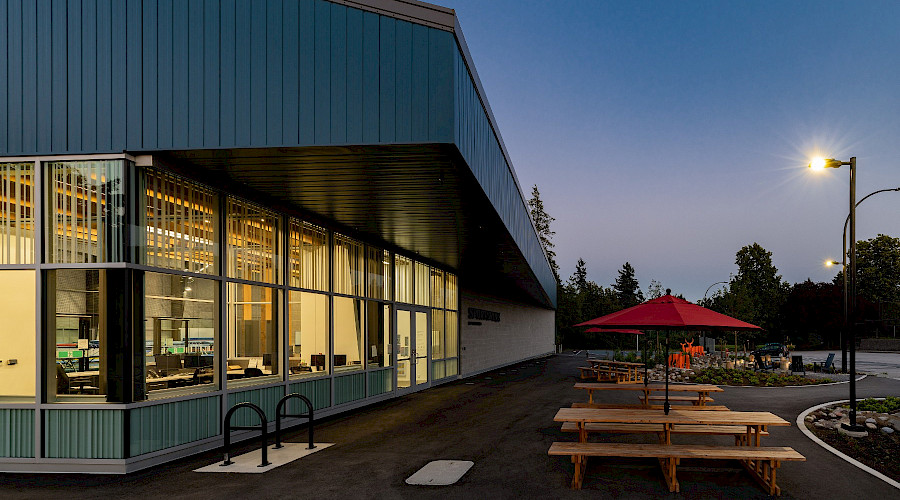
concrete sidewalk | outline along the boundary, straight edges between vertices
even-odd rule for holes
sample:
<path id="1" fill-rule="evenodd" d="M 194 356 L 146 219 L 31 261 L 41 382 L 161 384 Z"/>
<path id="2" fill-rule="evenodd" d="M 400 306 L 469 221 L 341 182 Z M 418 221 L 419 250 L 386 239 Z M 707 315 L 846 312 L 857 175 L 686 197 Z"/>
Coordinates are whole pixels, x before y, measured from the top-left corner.
<path id="1" fill-rule="evenodd" d="M 552 419 L 558 408 L 587 398 L 585 393 L 572 388 L 582 358 L 564 354 L 525 363 L 382 403 L 320 422 L 316 429 L 316 441 L 337 443 L 332 447 L 264 474 L 199 474 L 191 471 L 221 459 L 220 453 L 207 453 L 126 476 L 50 475 L 0 475 L 0 496 L 19 499 L 144 497 L 169 499 L 188 498 L 246 499 L 321 498 L 560 498 L 612 497 L 617 498 L 670 498 L 657 464 L 651 460 L 590 459 L 582 492 L 568 489 L 573 469 L 570 459 L 546 455 L 552 441 L 574 439 L 561 433 Z M 784 464 L 777 474 L 784 498 L 820 499 L 824 494 L 830 497 L 892 498 L 899 493 L 896 489 L 845 462 L 810 441 L 793 424 L 802 410 L 819 403 L 848 397 L 847 384 L 818 387 L 786 388 L 726 388 L 715 400 L 735 410 L 769 410 L 792 422 L 790 428 L 771 428 L 765 445 L 791 446 L 807 457 L 808 462 Z M 684 461 L 678 472 L 684 498 L 767 498 L 749 475 L 734 462 Z M 472 460 L 475 466 L 453 486 L 410 486 L 403 481 L 432 460 Z M 900 395 L 900 381 L 870 377 L 857 384 L 858 397 Z M 601 439 L 629 442 L 653 442 L 650 436 L 603 435 Z M 604 401 L 637 402 L 634 394 L 603 394 Z M 704 437 L 703 443 L 732 444 L 730 437 Z M 299 429 L 288 434 L 288 441 L 303 442 L 307 433 Z M 240 445 L 238 453 L 253 449 L 253 442 Z"/>

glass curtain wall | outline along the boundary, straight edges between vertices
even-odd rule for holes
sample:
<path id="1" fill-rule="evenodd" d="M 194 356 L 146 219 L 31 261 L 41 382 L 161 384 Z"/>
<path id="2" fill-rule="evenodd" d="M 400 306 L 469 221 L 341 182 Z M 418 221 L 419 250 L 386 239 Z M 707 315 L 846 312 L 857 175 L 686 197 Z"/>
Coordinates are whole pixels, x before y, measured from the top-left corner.
<path id="1" fill-rule="evenodd" d="M 421 306 L 429 306 L 431 297 L 429 288 L 430 274 L 428 266 L 419 262 L 415 262 L 414 270 L 415 288 L 415 304 Z"/>
<path id="2" fill-rule="evenodd" d="M 289 311 L 289 330 L 288 341 L 289 371 L 292 377 L 315 376 L 329 373 L 330 360 L 329 339 L 329 297 L 324 294 L 292 290 L 288 293 L 290 298 Z"/>
<path id="3" fill-rule="evenodd" d="M 458 362 L 459 353 L 458 330 L 458 323 L 459 319 L 458 312 L 458 295 L 457 276 L 450 273 L 445 273 L 445 306 L 446 310 L 445 317 L 445 342 L 444 349 L 446 361 L 445 364 L 445 376 L 453 376 L 458 375 L 459 371 Z"/>
<path id="4" fill-rule="evenodd" d="M 35 213 L 34 209 L 35 193 L 35 172 L 33 163 L 0 163 L 0 264 L 29 264 L 34 263 L 35 255 Z"/>
<path id="5" fill-rule="evenodd" d="M 228 283 L 228 331 L 227 376 L 229 386 L 235 386 L 262 383 L 270 379 L 252 380 L 261 377 L 275 376 L 279 374 L 280 330 L 277 324 L 277 290 L 269 287 L 238 283 Z"/>
<path id="6" fill-rule="evenodd" d="M 278 261 L 281 254 L 278 249 L 279 217 L 276 213 L 249 202 L 230 197 L 227 201 L 227 246 L 228 250 L 227 277 L 267 283 L 278 283 L 279 268 Z"/>
<path id="7" fill-rule="evenodd" d="M 217 356 L 219 349 L 218 326 L 218 282 L 211 280 L 181 275 L 146 272 L 145 277 L 145 299 L 144 310 L 146 395 L 152 397 L 168 395 L 167 389 L 186 388 L 211 390 L 218 387 Z"/>
<path id="8" fill-rule="evenodd" d="M 395 301 L 402 303 L 413 303 L 413 263 L 411 259 L 400 255 L 395 255 L 395 271 L 394 275 L 395 285 Z"/>
<path id="9" fill-rule="evenodd" d="M 218 230 L 218 197 L 214 191 L 202 185 L 153 168 L 147 170 L 144 179 L 146 202 L 143 225 L 146 231 L 145 247 L 142 263 L 149 266 L 203 274 L 216 274 L 219 255 Z"/>
<path id="10" fill-rule="evenodd" d="M 291 218 L 290 223 L 290 232 L 289 236 L 290 250 L 290 286 L 304 289 L 326 291 L 328 290 L 328 254 L 327 231 L 323 228 Z"/>
<path id="11" fill-rule="evenodd" d="M 48 205 L 46 255 L 48 263 L 82 263 L 119 262 L 124 260 L 125 200 L 125 160 L 98 160 L 94 161 L 77 161 L 51 162 L 47 164 L 46 198 Z"/>

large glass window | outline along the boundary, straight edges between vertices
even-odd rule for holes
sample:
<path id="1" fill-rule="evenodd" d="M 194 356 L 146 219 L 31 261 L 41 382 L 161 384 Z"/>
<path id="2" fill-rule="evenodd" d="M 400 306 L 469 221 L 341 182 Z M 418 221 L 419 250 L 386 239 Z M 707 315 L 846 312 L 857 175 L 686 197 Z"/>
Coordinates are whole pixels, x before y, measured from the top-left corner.
<path id="1" fill-rule="evenodd" d="M 159 170 L 152 169 L 147 172 L 145 179 L 146 201 L 144 225 L 146 229 L 144 263 L 150 266 L 188 271 L 196 273 L 217 274 L 217 262 L 219 253 L 218 234 L 218 198 L 214 191 L 201 185 Z"/>
<path id="2" fill-rule="evenodd" d="M 294 219 L 290 219 L 290 286 L 315 290 L 328 291 L 327 233 L 325 229 Z"/>
<path id="3" fill-rule="evenodd" d="M 330 364 L 329 357 L 329 303 L 327 295 L 308 292 L 290 291 L 289 324 L 289 344 L 288 348 L 289 362 L 289 371 L 292 376 L 317 375 L 328 373 Z"/>
<path id="4" fill-rule="evenodd" d="M 411 259 L 399 255 L 395 255 L 395 301 L 405 303 L 413 303 L 413 297 L 412 292 L 413 290 L 413 264 Z"/>
<path id="5" fill-rule="evenodd" d="M 363 265 L 363 246 L 360 242 L 339 234 L 335 234 L 333 255 L 334 267 L 334 292 L 349 295 L 364 296 L 363 286 L 364 282 Z"/>
<path id="6" fill-rule="evenodd" d="M 446 315 L 445 352 L 445 358 L 453 358 L 458 357 L 458 313 L 454 311 L 447 311 Z M 448 375 L 452 375 L 449 372 Z"/>
<path id="7" fill-rule="evenodd" d="M 392 357 L 390 337 L 391 333 L 391 309 L 389 305 L 378 302 L 371 301 L 367 303 L 367 319 L 366 324 L 367 328 L 368 350 L 367 354 L 368 364 L 369 368 L 392 366 L 391 356 Z"/>
<path id="8" fill-rule="evenodd" d="M 432 359 L 443 359 L 445 356 L 444 347 L 445 349 L 444 330 L 444 311 L 437 309 L 433 309 L 432 312 Z"/>
<path id="9" fill-rule="evenodd" d="M 458 302 L 458 293 L 457 276 L 450 273 L 446 273 L 446 298 L 445 309 L 458 310 L 459 307 Z"/>
<path id="10" fill-rule="evenodd" d="M 429 288 L 430 274 L 428 266 L 419 262 L 415 262 L 415 304 L 423 306 L 427 306 L 430 305 L 430 292 Z"/>
<path id="11" fill-rule="evenodd" d="M 47 261 L 53 263 L 81 263 L 116 262 L 124 260 L 125 201 L 124 160 L 100 160 L 96 161 L 76 161 L 52 162 L 47 164 L 46 201 L 48 225 L 47 230 L 48 237 L 46 243 Z"/>
<path id="12" fill-rule="evenodd" d="M 431 273 L 431 306 L 437 308 L 444 308 L 444 293 L 445 289 L 444 282 L 444 273 L 440 270 L 432 268 L 430 271 Z"/>
<path id="13" fill-rule="evenodd" d="M 48 271 L 48 297 L 47 326 L 55 360 L 55 395 L 62 397 L 69 395 L 105 395 L 107 386 L 106 368 L 107 322 L 103 310 L 107 301 L 106 271 L 100 270 L 60 269 Z"/>
<path id="14" fill-rule="evenodd" d="M 228 354 L 226 360 L 229 385 L 241 385 L 246 379 L 279 374 L 279 330 L 277 326 L 277 291 L 273 288 L 246 284 L 228 283 Z"/>
<path id="15" fill-rule="evenodd" d="M 0 264 L 29 264 L 34 262 L 35 247 L 34 194 L 35 185 L 34 170 L 34 163 L 0 163 Z"/>
<path id="16" fill-rule="evenodd" d="M 334 372 L 362 369 L 364 338 L 362 300 L 345 297 L 334 297 Z"/>
<path id="17" fill-rule="evenodd" d="M 390 300 L 391 296 L 391 265 L 389 252 L 373 247 L 367 247 L 367 297 L 372 298 Z"/>
<path id="18" fill-rule="evenodd" d="M 279 265 L 278 238 L 279 218 L 276 213 L 245 201 L 229 197 L 227 203 L 227 240 L 228 248 L 227 275 L 234 278 L 271 283 L 277 283 Z"/>
<path id="19" fill-rule="evenodd" d="M 3 350 L 0 366 L 0 401 L 33 401 L 35 397 L 36 352 L 36 297 L 35 270 L 7 270 L 0 272 L 0 316 L 3 322 L 0 332 L 0 344 Z"/>
<path id="20" fill-rule="evenodd" d="M 177 275 L 147 272 L 145 276 L 145 355 L 146 393 L 152 397 L 156 394 L 164 395 L 163 390 L 168 389 L 198 386 L 217 387 L 216 354 L 218 350 L 217 317 L 217 281 Z"/>

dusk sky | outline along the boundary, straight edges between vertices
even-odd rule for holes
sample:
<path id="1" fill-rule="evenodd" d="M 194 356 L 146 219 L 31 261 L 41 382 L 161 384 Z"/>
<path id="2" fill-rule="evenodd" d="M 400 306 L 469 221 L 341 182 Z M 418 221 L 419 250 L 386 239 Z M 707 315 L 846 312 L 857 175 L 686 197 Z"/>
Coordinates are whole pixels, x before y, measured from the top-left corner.
<path id="1" fill-rule="evenodd" d="M 754 241 L 773 253 L 774 263 L 786 281 L 830 281 L 838 269 L 823 267 L 827 258 L 840 260 L 842 227 L 849 208 L 849 166 L 816 175 L 805 167 L 813 155 L 858 160 L 857 200 L 877 189 L 900 187 L 900 2 L 756 1 L 739 2 L 464 0 L 437 0 L 438 4 L 455 9 L 525 196 L 536 183 L 554 223 L 557 258 L 564 281 L 571 275 L 579 256 L 586 261 L 590 279 L 609 287 L 626 260 L 632 264 L 645 294 L 652 278 L 690 300 L 701 299 L 707 287 L 736 273 L 735 252 Z M 900 237 L 900 192 L 875 195 L 857 209 L 857 239 L 869 239 L 881 233 Z"/>

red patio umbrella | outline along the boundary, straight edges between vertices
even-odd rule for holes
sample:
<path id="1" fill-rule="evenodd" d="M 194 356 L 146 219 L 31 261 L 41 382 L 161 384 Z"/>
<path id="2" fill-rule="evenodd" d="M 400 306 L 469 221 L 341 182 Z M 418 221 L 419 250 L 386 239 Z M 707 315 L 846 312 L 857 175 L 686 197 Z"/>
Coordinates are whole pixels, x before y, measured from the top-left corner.
<path id="1" fill-rule="evenodd" d="M 634 329 L 619 329 L 613 328 L 609 329 L 605 328 L 592 327 L 585 330 L 586 333 L 618 333 L 638 335 L 643 335 L 644 332 Z"/>
<path id="2" fill-rule="evenodd" d="M 761 329 L 760 327 L 708 309 L 671 295 L 671 290 L 666 289 L 666 295 L 623 310 L 581 323 L 574 326 L 583 326 L 621 328 L 662 329 L 666 331 L 666 358 L 668 355 L 668 330 L 750 330 Z M 668 360 L 666 364 L 666 400 L 664 406 L 665 413 L 668 414 L 670 405 L 668 399 Z M 645 385 L 647 380 L 645 375 Z"/>

